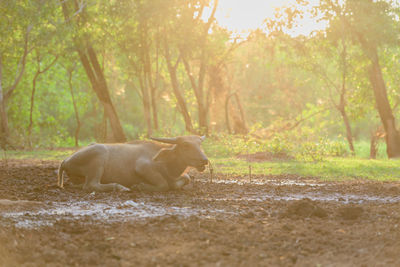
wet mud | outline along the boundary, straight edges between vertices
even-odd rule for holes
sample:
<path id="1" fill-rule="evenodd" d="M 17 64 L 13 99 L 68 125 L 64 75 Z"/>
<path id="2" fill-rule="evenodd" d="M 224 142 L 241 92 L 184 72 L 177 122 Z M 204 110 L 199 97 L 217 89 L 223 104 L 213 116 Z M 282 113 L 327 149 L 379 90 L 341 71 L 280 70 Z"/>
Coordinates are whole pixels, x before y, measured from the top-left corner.
<path id="1" fill-rule="evenodd" d="M 400 266 L 400 182 L 377 182 L 362 180 L 325 182 L 311 177 L 261 175 L 254 177 L 230 177 L 215 174 L 212 183 L 206 174 L 191 173 L 195 179 L 184 190 L 161 193 L 149 193 L 136 191 L 101 193 L 85 192 L 75 187 L 66 179 L 65 189 L 59 189 L 56 185 L 57 161 L 10 160 L 0 162 L 0 266 L 203 266 L 241 266 L 249 264 L 258 266 Z"/>

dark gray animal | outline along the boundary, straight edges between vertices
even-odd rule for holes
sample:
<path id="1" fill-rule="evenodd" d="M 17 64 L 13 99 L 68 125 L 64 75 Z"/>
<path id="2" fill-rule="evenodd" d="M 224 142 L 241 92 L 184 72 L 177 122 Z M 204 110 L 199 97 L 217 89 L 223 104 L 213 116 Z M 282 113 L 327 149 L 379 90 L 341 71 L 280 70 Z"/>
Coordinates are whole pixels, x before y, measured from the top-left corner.
<path id="1" fill-rule="evenodd" d="M 194 167 L 200 171 L 204 171 L 205 167 L 208 163 L 208 160 L 200 146 L 205 137 L 193 136 L 183 136 L 185 137 L 167 138 L 152 138 L 152 140 L 172 145 L 164 145 L 152 142 L 140 141 L 130 143 L 118 144 L 92 144 L 76 152 L 61 163 L 58 172 L 58 185 L 63 188 L 64 172 L 66 172 L 72 181 L 83 181 L 83 189 L 98 191 L 127 191 L 132 186 L 137 185 L 139 189 L 150 191 L 166 191 L 170 189 L 177 189 L 182 187 L 187 184 L 190 180 L 188 175 L 183 173 L 189 166 Z"/>

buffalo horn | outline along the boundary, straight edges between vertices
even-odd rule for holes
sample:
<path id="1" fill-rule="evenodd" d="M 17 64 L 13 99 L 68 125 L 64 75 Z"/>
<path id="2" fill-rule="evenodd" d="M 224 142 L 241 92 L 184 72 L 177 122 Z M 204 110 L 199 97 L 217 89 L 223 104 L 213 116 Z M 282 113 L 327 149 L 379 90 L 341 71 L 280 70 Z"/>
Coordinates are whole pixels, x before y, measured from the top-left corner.
<path id="1" fill-rule="evenodd" d="M 173 144 L 177 144 L 177 140 L 178 142 L 177 138 L 158 138 L 153 137 L 149 138 L 152 139 L 152 140 L 164 143 Z"/>

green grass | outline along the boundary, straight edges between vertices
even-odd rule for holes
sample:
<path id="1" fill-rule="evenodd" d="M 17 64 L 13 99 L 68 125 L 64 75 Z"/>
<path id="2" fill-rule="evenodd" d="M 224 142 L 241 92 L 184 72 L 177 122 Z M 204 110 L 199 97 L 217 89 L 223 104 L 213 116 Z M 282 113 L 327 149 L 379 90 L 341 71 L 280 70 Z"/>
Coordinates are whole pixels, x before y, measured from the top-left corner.
<path id="1" fill-rule="evenodd" d="M 328 158 L 323 161 L 319 162 L 291 161 L 257 162 L 250 163 L 236 158 L 213 158 L 212 161 L 216 173 L 247 175 L 249 171 L 249 165 L 251 165 L 253 175 L 254 174 L 276 175 L 287 174 L 292 174 L 309 177 L 317 177 L 326 180 L 342 180 L 355 179 L 359 178 L 383 181 L 388 180 L 400 180 L 400 160 L 373 160 L 354 158 Z"/>
<path id="2" fill-rule="evenodd" d="M 0 151 L 0 159 L 27 159 L 48 160 L 62 160 L 73 153 L 76 150 L 72 149 L 63 149 L 61 150 L 35 150 L 31 151 L 19 150 L 10 150 L 5 152 L 1 150 Z"/>

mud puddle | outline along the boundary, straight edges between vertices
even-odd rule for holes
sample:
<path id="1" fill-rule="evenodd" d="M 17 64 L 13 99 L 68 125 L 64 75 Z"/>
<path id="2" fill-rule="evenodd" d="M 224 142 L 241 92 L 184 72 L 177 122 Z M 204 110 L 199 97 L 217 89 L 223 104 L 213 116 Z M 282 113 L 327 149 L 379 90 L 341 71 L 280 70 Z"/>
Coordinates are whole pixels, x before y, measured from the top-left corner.
<path id="1" fill-rule="evenodd" d="M 12 224 L 19 228 L 35 228 L 43 226 L 52 226 L 56 222 L 60 220 L 72 220 L 85 221 L 89 223 L 107 222 L 108 223 L 133 221 L 165 216 L 176 216 L 184 218 L 192 216 L 205 217 L 220 215 L 225 217 L 229 215 L 239 215 L 240 211 L 232 211 L 227 203 L 226 209 L 221 209 L 218 204 L 222 202 L 232 202 L 236 203 L 254 201 L 254 202 L 277 201 L 293 201 L 305 199 L 309 199 L 313 201 L 328 202 L 337 202 L 343 204 L 360 204 L 373 202 L 382 203 L 396 203 L 400 202 L 400 196 L 396 197 L 388 197 L 335 193 L 331 194 L 315 193 L 294 193 L 282 195 L 262 192 L 248 192 L 250 193 L 240 195 L 235 193 L 227 197 L 196 197 L 191 200 L 200 200 L 208 203 L 207 208 L 199 208 L 195 206 L 182 206 L 182 200 L 179 196 L 173 198 L 166 196 L 158 198 L 169 201 L 176 202 L 168 205 L 158 202 L 152 202 L 150 198 L 144 198 L 140 200 L 102 200 L 96 203 L 96 200 L 74 201 L 49 203 L 32 202 L 32 205 L 26 205 L 20 206 L 11 210 L 0 212 L 0 223 Z"/>
<path id="2" fill-rule="evenodd" d="M 168 206 L 155 203 L 146 203 L 142 201 L 135 201 L 131 200 L 123 201 L 107 201 L 97 202 L 93 201 L 75 201 L 39 204 L 41 208 L 34 206 L 27 207 L 23 210 L 0 212 L 0 218 L 7 219 L 18 228 L 34 228 L 42 226 L 52 226 L 57 220 L 84 220 L 90 223 L 103 222 L 111 223 L 118 222 L 124 222 L 144 219 L 165 216 L 165 215 L 182 217 L 197 216 L 209 216 L 214 213 L 223 213 L 225 210 L 216 209 L 211 211 L 199 208 L 188 207 Z"/>

